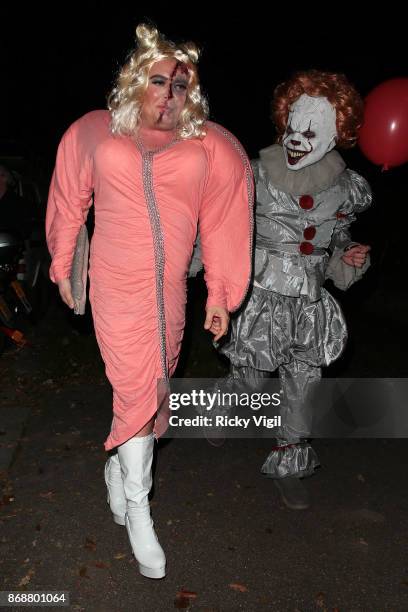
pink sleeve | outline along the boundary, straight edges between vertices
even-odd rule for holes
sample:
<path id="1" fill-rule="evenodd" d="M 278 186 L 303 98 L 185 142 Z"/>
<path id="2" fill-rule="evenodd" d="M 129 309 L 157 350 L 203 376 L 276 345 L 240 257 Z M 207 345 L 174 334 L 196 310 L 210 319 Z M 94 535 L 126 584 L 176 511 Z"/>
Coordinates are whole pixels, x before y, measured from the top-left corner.
<path id="1" fill-rule="evenodd" d="M 72 125 L 63 136 L 58 149 L 56 163 L 50 187 L 46 215 L 46 229 L 47 243 L 52 259 L 50 270 L 50 278 L 54 283 L 70 276 L 71 265 L 77 237 L 80 227 L 86 220 L 88 210 L 92 203 L 92 194 L 93 190 L 91 164 L 90 158 L 86 153 L 85 143 L 81 143 L 81 119 Z"/>
<path id="2" fill-rule="evenodd" d="M 253 179 L 250 164 L 242 147 L 232 134 L 220 126 L 210 123 L 208 132 L 203 142 L 209 163 L 209 173 L 199 216 L 199 229 L 201 241 L 202 259 L 205 271 L 204 277 L 207 285 L 208 293 L 207 306 L 223 306 L 231 312 L 237 309 L 245 297 L 249 284 L 251 272 L 253 221 Z"/>

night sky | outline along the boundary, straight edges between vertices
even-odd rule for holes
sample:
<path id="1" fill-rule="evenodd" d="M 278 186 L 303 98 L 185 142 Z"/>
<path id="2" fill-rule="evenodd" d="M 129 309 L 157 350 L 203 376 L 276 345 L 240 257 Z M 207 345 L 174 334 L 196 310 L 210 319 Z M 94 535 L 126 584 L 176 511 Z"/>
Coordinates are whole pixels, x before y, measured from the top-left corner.
<path id="1" fill-rule="evenodd" d="M 343 4 L 327 3 L 319 10 L 294 2 L 291 11 L 284 10 L 275 3 L 257 3 L 252 6 L 267 7 L 250 13 L 248 4 L 245 12 L 239 11 L 237 3 L 222 4 L 230 14 L 229 18 L 219 16 L 219 4 L 192 3 L 188 5 L 174 5 L 172 10 L 148 10 L 153 3 L 144 3 L 145 11 L 119 8 L 116 2 L 101 10 L 99 3 L 59 3 L 49 10 L 40 9 L 37 2 L 35 10 L 23 8 L 2 9 L 1 38 L 2 91 L 1 98 L 1 136 L 20 140 L 37 152 L 53 157 L 60 137 L 69 124 L 84 113 L 97 108 L 104 108 L 117 71 L 134 45 L 134 29 L 140 21 L 152 21 L 171 39 L 178 41 L 190 39 L 198 43 L 203 51 L 200 66 L 202 85 L 210 101 L 211 118 L 221 123 L 235 133 L 252 156 L 273 140 L 273 129 L 269 118 L 271 95 L 275 86 L 297 69 L 318 68 L 344 72 L 364 95 L 385 79 L 408 74 L 406 43 L 408 33 L 403 28 L 402 9 L 396 10 L 389 3 L 376 11 L 372 9 L 359 19 Z M 340 11 L 334 17 L 332 10 Z"/>
<path id="2" fill-rule="evenodd" d="M 318 10 L 305 3 L 258 3 L 248 3 L 245 12 L 239 10 L 238 3 L 172 5 L 172 10 L 149 10 L 153 3 L 144 3 L 146 10 L 126 9 L 119 3 L 112 3 L 101 10 L 102 4 L 60 3 L 47 11 L 36 6 L 29 14 L 22 6 L 12 10 L 2 8 L 0 41 L 3 51 L 0 55 L 2 80 L 0 122 L 0 139 L 14 139 L 32 155 L 44 161 L 42 175 L 39 179 L 46 194 L 59 140 L 70 124 L 80 116 L 94 109 L 106 108 L 106 97 L 113 85 L 116 73 L 134 46 L 135 27 L 139 22 L 152 21 L 169 38 L 178 42 L 191 39 L 202 47 L 200 70 L 202 86 L 210 102 L 211 119 L 222 124 L 239 138 L 251 157 L 256 157 L 259 149 L 272 144 L 274 136 L 270 115 L 270 102 L 274 88 L 296 70 L 314 68 L 344 72 L 364 97 L 381 82 L 394 77 L 408 77 L 407 45 L 408 31 L 402 9 L 396 9 L 394 3 L 363 4 L 365 14 L 357 19 L 355 13 L 356 3 L 326 3 Z M 359 148 L 342 153 L 350 167 L 369 179 L 374 193 L 374 206 L 353 224 L 353 238 L 372 245 L 372 267 L 365 279 L 340 297 L 353 329 L 352 313 L 361 308 L 361 319 L 371 307 L 376 314 L 360 342 L 368 344 L 368 337 L 378 338 L 384 354 L 377 375 L 407 375 L 401 354 L 405 354 L 407 326 L 401 327 L 408 305 L 408 294 L 405 283 L 408 260 L 405 229 L 408 225 L 408 194 L 407 165 L 384 172 L 363 157 Z M 229 18 L 219 16 L 219 6 L 228 8 Z M 352 329 L 352 337 L 358 342 L 356 331 Z"/>
<path id="3" fill-rule="evenodd" d="M 138 11 L 116 5 L 102 11 L 97 3 L 58 4 L 55 9 L 9 9 L 3 14 L 1 43 L 5 50 L 1 55 L 2 68 L 1 121 L 0 139 L 13 139 L 31 156 L 40 156 L 43 161 L 41 181 L 46 192 L 59 140 L 68 126 L 80 116 L 94 109 L 106 107 L 106 98 L 113 85 L 118 70 L 135 44 L 135 27 L 140 22 L 152 22 L 169 38 L 178 42 L 191 39 L 201 47 L 202 53 L 199 67 L 203 89 L 209 99 L 211 118 L 232 131 L 241 141 L 251 157 L 256 157 L 258 150 L 274 142 L 274 131 L 270 116 L 270 103 L 274 88 L 298 69 L 313 68 L 344 72 L 364 97 L 379 83 L 394 77 L 408 76 L 407 46 L 408 34 L 405 17 L 389 3 L 358 18 L 343 4 L 327 4 L 319 10 L 298 4 L 291 13 L 270 2 L 268 10 L 241 13 L 228 3 L 230 18 L 221 17 L 212 5 L 177 5 L 170 9 Z M 399 206 L 405 223 L 407 216 L 408 190 L 406 184 L 406 165 L 383 173 L 356 149 L 342 153 L 350 167 L 364 175 L 371 183 L 380 205 L 362 216 L 361 239 L 367 237 L 381 242 L 384 238 L 384 228 L 392 222 L 386 209 L 391 201 Z M 340 11 L 335 18 L 332 10 Z"/>

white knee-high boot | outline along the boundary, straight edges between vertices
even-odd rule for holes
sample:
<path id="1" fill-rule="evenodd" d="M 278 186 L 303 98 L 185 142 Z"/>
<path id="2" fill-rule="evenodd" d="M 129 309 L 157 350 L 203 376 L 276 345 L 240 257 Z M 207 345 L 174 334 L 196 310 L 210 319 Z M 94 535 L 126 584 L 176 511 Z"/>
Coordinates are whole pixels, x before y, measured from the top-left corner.
<path id="1" fill-rule="evenodd" d="M 139 564 L 139 570 L 142 575 L 151 578 L 163 578 L 165 574 L 166 559 L 162 548 L 159 543 L 153 527 L 153 522 L 150 515 L 148 496 L 152 483 L 152 477 L 151 470 L 153 455 L 154 440 L 153 433 L 145 437 L 133 437 L 118 448 L 118 453 L 127 505 L 125 523 L 134 555 Z"/>
<path id="2" fill-rule="evenodd" d="M 114 522 L 120 525 L 125 525 L 126 504 L 126 500 L 118 454 L 109 457 L 105 465 L 105 480 L 108 492 L 107 500 L 113 515 Z"/>

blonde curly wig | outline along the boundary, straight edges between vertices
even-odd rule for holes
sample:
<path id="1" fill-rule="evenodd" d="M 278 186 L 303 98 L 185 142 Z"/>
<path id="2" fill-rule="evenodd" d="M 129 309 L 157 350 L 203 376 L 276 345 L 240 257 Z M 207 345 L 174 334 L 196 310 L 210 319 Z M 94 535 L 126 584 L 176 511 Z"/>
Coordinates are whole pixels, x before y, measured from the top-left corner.
<path id="1" fill-rule="evenodd" d="M 134 135 L 139 124 L 143 97 L 148 85 L 149 72 L 153 64 L 164 59 L 171 58 L 181 62 L 185 67 L 188 73 L 189 79 L 186 102 L 179 119 L 177 129 L 178 137 L 182 138 L 205 137 L 204 125 L 208 115 L 208 104 L 200 89 L 199 80 L 196 66 L 199 56 L 198 48 L 194 43 L 189 42 L 177 45 L 160 34 L 156 28 L 143 24 L 139 24 L 136 29 L 137 47 L 121 69 L 115 85 L 108 98 L 108 107 L 111 113 L 111 127 L 112 133 L 120 135 Z"/>

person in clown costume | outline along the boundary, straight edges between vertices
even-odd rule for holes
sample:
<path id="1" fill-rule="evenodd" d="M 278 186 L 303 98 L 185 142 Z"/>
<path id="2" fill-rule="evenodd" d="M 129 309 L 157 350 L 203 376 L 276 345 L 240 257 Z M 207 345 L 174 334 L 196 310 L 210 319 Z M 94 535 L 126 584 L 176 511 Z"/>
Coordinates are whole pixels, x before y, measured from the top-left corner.
<path id="1" fill-rule="evenodd" d="M 323 286 L 326 279 L 331 278 L 336 286 L 344 290 L 360 278 L 369 266 L 369 246 L 352 242 L 349 229 L 357 214 L 371 205 L 371 190 L 365 179 L 348 168 L 336 148 L 348 148 L 354 146 L 363 116 L 363 101 L 344 75 L 310 70 L 295 74 L 291 79 L 276 88 L 273 101 L 273 113 L 278 135 L 277 143 L 260 151 L 259 159 L 253 162 L 257 196 L 255 252 L 253 285 L 248 300 L 232 322 L 230 337 L 220 351 L 230 359 L 232 378 L 265 378 L 278 369 L 281 386 L 281 408 L 282 422 L 277 441 L 262 467 L 262 473 L 274 479 L 285 504 L 292 509 L 303 509 L 309 506 L 308 492 L 300 479 L 311 475 L 319 464 L 316 453 L 307 440 L 308 430 L 307 395 L 321 376 L 321 367 L 329 365 L 341 355 L 347 341 L 347 327 L 340 306 Z"/>

